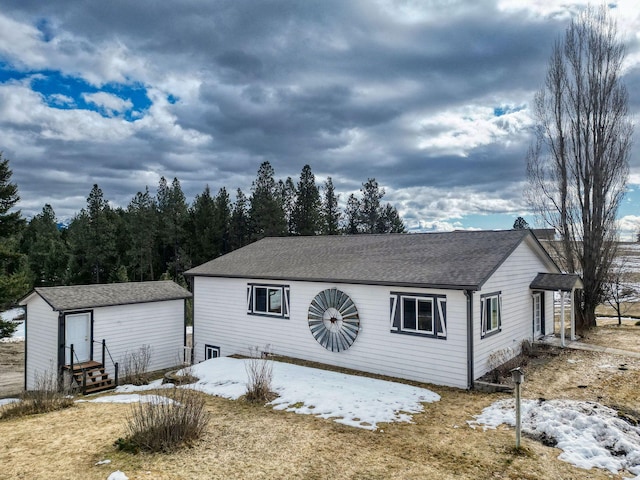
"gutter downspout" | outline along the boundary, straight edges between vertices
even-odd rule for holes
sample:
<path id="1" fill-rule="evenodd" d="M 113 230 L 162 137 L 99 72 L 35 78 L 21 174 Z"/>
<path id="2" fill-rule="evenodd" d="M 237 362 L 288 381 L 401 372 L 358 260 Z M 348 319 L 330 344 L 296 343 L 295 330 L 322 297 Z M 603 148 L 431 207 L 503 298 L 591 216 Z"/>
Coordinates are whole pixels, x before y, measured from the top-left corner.
<path id="1" fill-rule="evenodd" d="M 467 389 L 473 389 L 474 381 L 474 356 L 473 345 L 474 347 L 473 338 L 473 298 L 474 290 L 464 290 L 465 295 L 467 298 Z"/>

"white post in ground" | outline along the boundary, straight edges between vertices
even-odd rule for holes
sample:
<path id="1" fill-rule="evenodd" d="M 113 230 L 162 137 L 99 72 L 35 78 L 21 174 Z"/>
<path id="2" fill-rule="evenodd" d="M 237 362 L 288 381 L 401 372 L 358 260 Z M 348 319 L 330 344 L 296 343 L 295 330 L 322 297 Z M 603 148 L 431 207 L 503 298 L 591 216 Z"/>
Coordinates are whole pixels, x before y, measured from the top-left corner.
<path id="1" fill-rule="evenodd" d="M 575 289 L 574 287 L 571 291 L 571 312 L 570 310 L 571 316 L 571 340 L 574 341 L 576 340 L 575 329 L 575 306 L 574 308 L 575 300 Z"/>
<path id="2" fill-rule="evenodd" d="M 521 439 L 521 407 L 520 386 L 524 379 L 524 374 L 521 369 L 521 367 L 518 367 L 511 370 L 513 380 L 515 384 L 515 404 L 516 416 L 516 449 L 520 449 Z"/>
<path id="3" fill-rule="evenodd" d="M 559 291 L 561 298 L 561 325 L 560 329 L 561 345 L 563 347 L 565 347 L 565 292 L 563 291 Z"/>

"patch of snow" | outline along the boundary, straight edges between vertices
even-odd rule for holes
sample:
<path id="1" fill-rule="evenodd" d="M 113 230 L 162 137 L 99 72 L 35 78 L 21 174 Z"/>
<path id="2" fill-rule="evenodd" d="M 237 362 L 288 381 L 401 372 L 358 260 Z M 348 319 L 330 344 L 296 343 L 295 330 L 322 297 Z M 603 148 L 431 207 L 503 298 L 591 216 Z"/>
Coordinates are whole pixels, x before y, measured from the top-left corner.
<path id="1" fill-rule="evenodd" d="M 551 400 L 545 401 L 523 400 L 521 407 L 522 419 L 522 432 L 537 438 L 556 443 L 556 447 L 562 449 L 559 459 L 585 469 L 595 467 L 608 470 L 614 474 L 621 470 L 626 470 L 640 477 L 640 427 L 633 426 L 618 417 L 615 410 L 594 402 L 566 400 Z M 477 425 L 483 425 L 483 429 L 494 428 L 501 424 L 515 425 L 515 403 L 513 399 L 498 401 L 486 408 L 468 424 L 473 428 Z"/>
<path id="2" fill-rule="evenodd" d="M 411 414 L 423 411 L 422 402 L 434 402 L 439 400 L 440 396 L 430 390 L 399 383 L 311 368 L 273 361 L 272 390 L 279 396 L 270 403 L 274 409 L 313 415 L 323 418 L 330 418 L 339 423 L 375 431 L 379 422 L 412 422 Z M 246 393 L 247 375 L 246 364 L 250 361 L 225 357 L 219 357 L 191 366 L 190 373 L 201 380 L 197 382 L 183 387 L 193 388 L 209 394 L 231 399 L 237 399 Z"/>
<path id="3" fill-rule="evenodd" d="M 77 403 L 89 402 L 92 403 L 139 403 L 169 404 L 174 402 L 173 400 L 163 396 L 155 395 L 124 394 L 123 394 L 118 395 L 112 395 L 97 397 L 90 400 L 76 400 Z"/>
<path id="4" fill-rule="evenodd" d="M 20 316 L 24 314 L 24 309 L 20 307 L 12 309 L 6 311 L 0 312 L 0 317 L 5 321 L 14 321 Z"/>
<path id="5" fill-rule="evenodd" d="M 0 406 L 6 405 L 8 404 L 15 403 L 20 401 L 20 399 L 16 398 L 2 398 L 4 399 L 0 399 Z"/>
<path id="6" fill-rule="evenodd" d="M 129 480 L 129 476 L 128 478 L 124 473 L 119 470 L 117 470 L 109 475 L 106 480 Z"/>
<path id="7" fill-rule="evenodd" d="M 14 343 L 26 340 L 25 339 L 25 326 L 24 321 L 19 321 L 18 326 L 16 330 L 11 337 L 8 337 L 0 339 L 0 343 Z M 24 314 L 24 309 L 20 308 L 15 308 L 0 313 L 0 317 L 5 321 L 16 321 L 17 318 Z"/>
<path id="8" fill-rule="evenodd" d="M 130 384 L 121 385 L 117 387 L 114 391 L 117 393 L 128 393 L 160 389 L 173 388 L 175 384 L 171 383 L 167 383 L 163 384 L 162 379 L 158 379 L 150 382 L 146 385 L 142 385 L 138 386 Z"/>
<path id="9" fill-rule="evenodd" d="M 111 463 L 111 461 L 110 459 L 107 459 L 99 461 L 94 464 L 96 466 L 102 465 L 106 465 Z"/>

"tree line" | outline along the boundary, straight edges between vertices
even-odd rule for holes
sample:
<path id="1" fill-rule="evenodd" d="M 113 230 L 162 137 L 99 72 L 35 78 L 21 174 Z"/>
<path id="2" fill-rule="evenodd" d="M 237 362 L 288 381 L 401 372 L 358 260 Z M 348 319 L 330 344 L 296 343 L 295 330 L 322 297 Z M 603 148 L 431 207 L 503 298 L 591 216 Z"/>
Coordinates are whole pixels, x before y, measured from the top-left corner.
<path id="1" fill-rule="evenodd" d="M 339 206 L 340 195 L 335 191 L 331 176 L 319 187 L 309 164 L 304 166 L 297 183 L 290 177 L 276 181 L 274 169 L 268 161 L 260 165 L 249 196 L 240 189 L 236 189 L 234 202 L 224 186 L 214 195 L 208 186 L 188 204 L 178 179 L 169 182 L 162 176 L 154 195 L 148 187 L 136 193 L 125 208 L 111 206 L 98 185 L 94 184 L 87 198 L 87 206 L 74 216 L 66 228 L 60 228 L 53 207 L 46 203 L 41 212 L 28 221 L 17 211 L 9 212 L 19 199 L 17 186 L 10 182 L 11 172 L 8 161 L 0 157 L 0 307 L 10 305 L 34 287 L 45 286 L 155 280 L 169 277 L 183 283 L 182 273 L 188 269 L 267 236 L 360 234 L 371 233 L 402 233 L 406 231 L 402 219 L 394 206 L 382 202 L 385 192 L 373 177 L 362 184 L 359 195 L 350 194 L 343 211 Z"/>

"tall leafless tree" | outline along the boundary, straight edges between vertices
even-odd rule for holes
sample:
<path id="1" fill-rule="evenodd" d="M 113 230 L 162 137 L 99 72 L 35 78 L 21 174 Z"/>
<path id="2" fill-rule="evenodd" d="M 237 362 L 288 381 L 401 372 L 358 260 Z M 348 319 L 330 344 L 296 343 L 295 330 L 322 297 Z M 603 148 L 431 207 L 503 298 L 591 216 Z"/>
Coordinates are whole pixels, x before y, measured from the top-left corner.
<path id="1" fill-rule="evenodd" d="M 536 124 L 535 137 L 527 157 L 527 171 L 530 185 L 529 200 L 543 224 L 555 228 L 562 238 L 556 254 L 566 272 L 582 274 L 584 289 L 578 299 L 578 329 L 595 327 L 595 309 L 603 298 L 603 286 L 615 255 L 617 242 L 616 215 L 625 191 L 629 167 L 628 162 L 633 127 L 628 111 L 628 95 L 621 78 L 626 49 L 618 37 L 617 26 L 608 14 L 606 6 L 596 9 L 589 7 L 567 27 L 564 38 L 556 42 L 549 63 L 544 86 L 536 95 L 533 108 Z"/>

